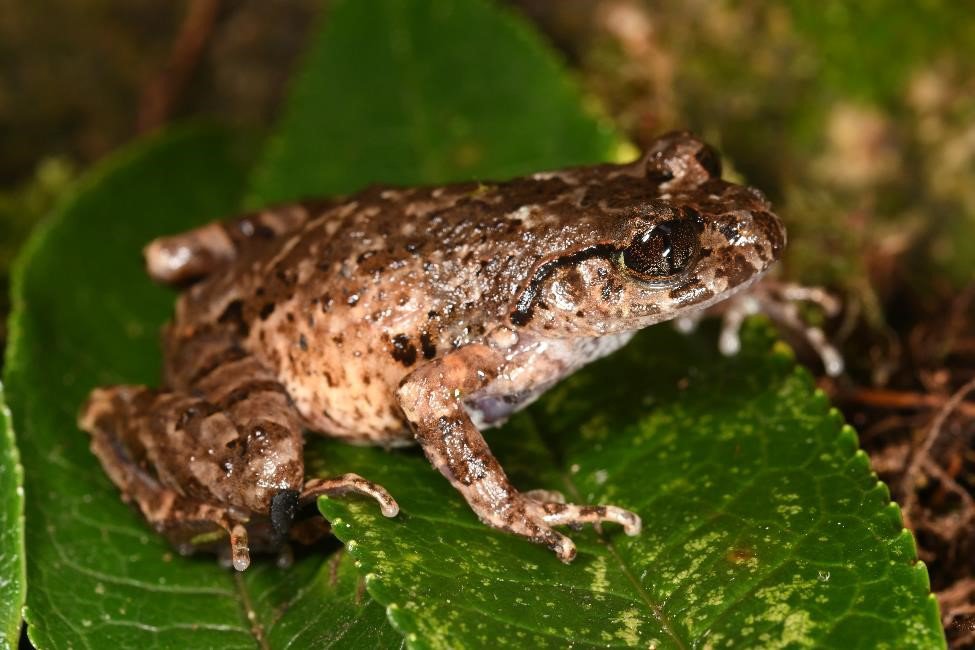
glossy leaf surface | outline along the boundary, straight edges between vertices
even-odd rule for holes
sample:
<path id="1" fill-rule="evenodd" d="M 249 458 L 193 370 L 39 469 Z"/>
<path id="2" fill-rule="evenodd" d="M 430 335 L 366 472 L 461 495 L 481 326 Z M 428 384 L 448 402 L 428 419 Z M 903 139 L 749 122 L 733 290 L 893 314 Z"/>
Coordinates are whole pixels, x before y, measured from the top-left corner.
<path id="1" fill-rule="evenodd" d="M 943 643 L 936 606 L 910 536 L 850 429 L 763 326 L 749 329 L 744 351 L 732 360 L 718 356 L 714 331 L 685 338 L 664 326 L 643 333 L 623 351 L 580 372 L 490 438 L 521 489 L 558 489 L 573 501 L 618 504 L 642 515 L 645 531 L 630 539 L 617 528 L 572 533 L 581 553 L 572 565 L 561 565 L 550 552 L 483 527 L 424 459 L 330 446 L 322 452 L 331 471 L 362 470 L 398 497 L 404 513 L 395 521 L 384 519 L 370 503 L 323 499 L 320 505 L 365 572 L 370 593 L 389 608 L 391 620 L 417 648 L 489 647 L 497 638 L 522 647 L 789 647 L 938 647 Z"/>

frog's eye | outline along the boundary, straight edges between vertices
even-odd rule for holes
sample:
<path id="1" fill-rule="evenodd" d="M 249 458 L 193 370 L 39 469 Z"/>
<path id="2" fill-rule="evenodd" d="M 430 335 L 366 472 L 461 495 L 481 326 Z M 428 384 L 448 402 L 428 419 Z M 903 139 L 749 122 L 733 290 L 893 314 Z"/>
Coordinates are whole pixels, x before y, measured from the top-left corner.
<path id="1" fill-rule="evenodd" d="M 621 252 L 621 262 L 625 269 L 638 279 L 654 284 L 665 283 L 687 270 L 695 261 L 699 251 L 699 227 L 695 221 L 688 219 L 674 219 L 658 224 L 646 232 L 638 234 L 629 245 Z"/>

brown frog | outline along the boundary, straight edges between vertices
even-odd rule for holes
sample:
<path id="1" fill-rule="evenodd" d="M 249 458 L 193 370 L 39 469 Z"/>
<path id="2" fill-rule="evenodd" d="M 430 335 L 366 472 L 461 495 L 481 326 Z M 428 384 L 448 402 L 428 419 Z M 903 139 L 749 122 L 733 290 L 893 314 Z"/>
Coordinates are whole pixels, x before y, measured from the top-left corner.
<path id="1" fill-rule="evenodd" d="M 722 181 L 717 152 L 683 131 L 662 136 L 635 163 L 577 168 L 500 182 L 413 188 L 374 187 L 344 199 L 282 206 L 151 242 L 145 252 L 149 272 L 155 280 L 186 287 L 164 332 L 164 387 L 120 386 L 95 389 L 80 414 L 80 426 L 92 434 L 92 448 L 111 478 L 152 524 L 183 551 L 228 548 L 234 568 L 245 570 L 252 550 L 279 550 L 289 538 L 309 541 L 328 532 L 323 519 L 294 517 L 318 495 L 355 491 L 374 496 L 387 516 L 396 516 L 399 506 L 383 488 L 355 475 L 305 480 L 302 453 L 303 430 L 312 430 L 356 444 L 391 446 L 419 444 L 432 464 L 452 483 L 483 522 L 550 547 L 563 562 L 575 557 L 574 543 L 554 527 L 615 521 L 631 536 L 640 532 L 640 517 L 618 506 L 566 504 L 556 493 L 517 491 L 481 436 L 481 428 L 498 425 L 568 374 L 624 345 L 638 329 L 704 309 L 754 283 L 780 255 L 786 231 L 760 191 Z"/>

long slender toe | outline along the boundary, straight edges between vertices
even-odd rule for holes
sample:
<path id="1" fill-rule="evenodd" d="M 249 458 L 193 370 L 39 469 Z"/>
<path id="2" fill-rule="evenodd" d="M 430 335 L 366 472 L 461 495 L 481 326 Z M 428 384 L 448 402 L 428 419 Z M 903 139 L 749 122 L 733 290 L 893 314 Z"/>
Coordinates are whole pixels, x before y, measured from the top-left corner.
<path id="1" fill-rule="evenodd" d="M 249 567 L 250 561 L 248 541 L 248 536 L 245 526 L 238 524 L 232 527 L 230 535 L 231 553 L 232 562 L 234 569 L 240 572 L 244 571 Z"/>
<path id="2" fill-rule="evenodd" d="M 349 473 L 343 475 L 326 479 L 317 478 L 308 480 L 300 497 L 301 502 L 305 503 L 321 495 L 338 495 L 353 492 L 370 496 L 378 502 L 384 517 L 395 517 L 399 512 L 399 507 L 396 501 L 385 488 L 356 474 Z"/>

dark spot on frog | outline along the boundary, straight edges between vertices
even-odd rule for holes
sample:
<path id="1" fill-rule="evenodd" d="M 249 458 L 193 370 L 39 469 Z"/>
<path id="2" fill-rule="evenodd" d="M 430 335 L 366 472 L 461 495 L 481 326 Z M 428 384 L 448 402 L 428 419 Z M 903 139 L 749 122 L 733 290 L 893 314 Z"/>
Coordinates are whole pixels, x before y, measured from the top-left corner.
<path id="1" fill-rule="evenodd" d="M 433 359 L 436 355 L 436 347 L 429 333 L 424 330 L 420 335 L 421 348 L 425 359 Z"/>
<path id="2" fill-rule="evenodd" d="M 321 305 L 321 309 L 323 313 L 328 313 L 332 307 L 333 301 L 330 294 L 326 293 L 321 296 L 320 301 Z"/>
<path id="3" fill-rule="evenodd" d="M 755 274 L 755 270 L 751 263 L 746 259 L 744 255 L 736 251 L 725 252 L 720 261 L 716 266 L 716 276 L 727 278 L 730 287 L 737 286 L 748 280 Z"/>
<path id="4" fill-rule="evenodd" d="M 289 323 L 293 323 L 295 320 L 294 313 L 290 311 L 286 313 L 286 318 Z"/>
<path id="5" fill-rule="evenodd" d="M 275 274 L 275 275 L 280 282 L 285 285 L 288 286 L 294 285 L 296 282 L 296 274 L 292 271 L 287 271 L 278 269 Z"/>
<path id="6" fill-rule="evenodd" d="M 579 267 L 569 267 L 565 272 L 563 278 L 563 285 L 567 291 L 569 297 L 575 302 L 582 300 L 586 294 L 587 289 L 585 280 L 578 268 Z"/>
<path id="7" fill-rule="evenodd" d="M 695 222 L 699 227 L 703 228 L 705 224 L 704 218 L 698 210 L 690 206 L 683 206 L 682 210 L 682 214 L 684 218 Z"/>
<path id="8" fill-rule="evenodd" d="M 303 351 L 308 351 L 308 343 L 306 338 L 304 334 L 301 334 L 298 341 L 300 349 Z"/>
<path id="9" fill-rule="evenodd" d="M 361 297 L 357 294 L 351 294 L 347 299 L 347 304 L 350 306 L 354 306 L 359 302 L 360 298 Z"/>
<path id="10" fill-rule="evenodd" d="M 415 346 L 405 334 L 398 334 L 392 338 L 392 344 L 393 348 L 392 353 L 393 358 L 407 367 L 412 366 L 416 361 L 417 355 L 417 351 Z"/>
<path id="11" fill-rule="evenodd" d="M 528 323 L 531 319 L 531 312 L 513 311 L 510 316 L 510 322 L 517 326 L 522 326 Z"/>
<path id="12" fill-rule="evenodd" d="M 272 314 L 276 307 L 275 303 L 269 302 L 262 306 L 259 312 L 259 317 L 262 321 L 266 320 Z"/>
<path id="13" fill-rule="evenodd" d="M 733 217 L 728 218 L 721 218 L 717 223 L 717 229 L 725 238 L 730 243 L 734 243 L 738 240 L 740 233 L 737 219 Z"/>
<path id="14" fill-rule="evenodd" d="M 249 329 L 243 315 L 243 300 L 237 299 L 230 302 L 218 318 L 218 322 L 222 324 L 230 324 L 235 327 L 238 336 L 245 337 L 248 333 Z"/>
<path id="15" fill-rule="evenodd" d="M 607 278 L 602 287 L 600 294 L 603 301 L 608 302 L 613 302 L 619 298 L 623 288 L 621 284 L 617 282 L 612 278 Z"/>

